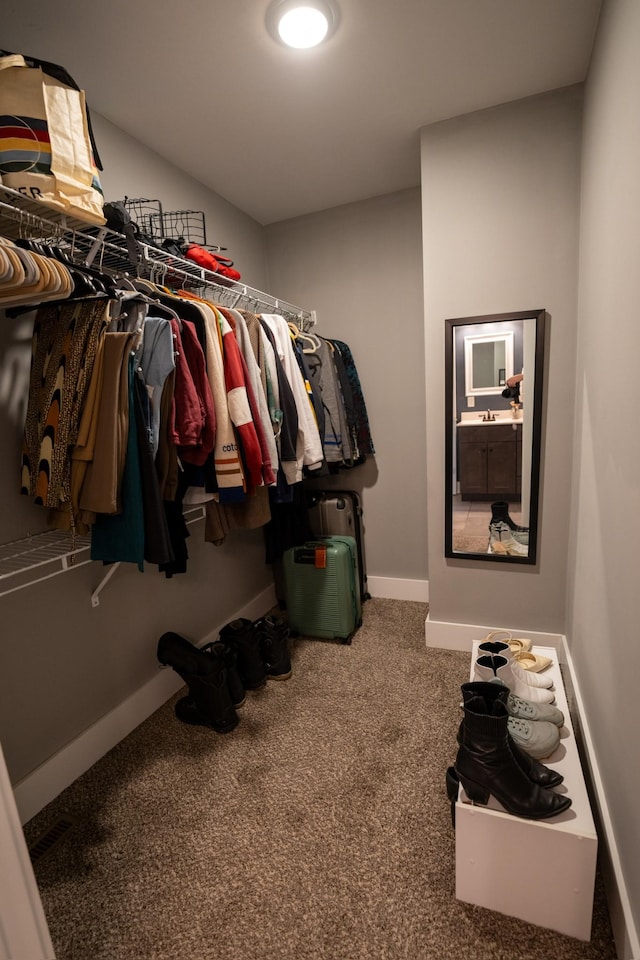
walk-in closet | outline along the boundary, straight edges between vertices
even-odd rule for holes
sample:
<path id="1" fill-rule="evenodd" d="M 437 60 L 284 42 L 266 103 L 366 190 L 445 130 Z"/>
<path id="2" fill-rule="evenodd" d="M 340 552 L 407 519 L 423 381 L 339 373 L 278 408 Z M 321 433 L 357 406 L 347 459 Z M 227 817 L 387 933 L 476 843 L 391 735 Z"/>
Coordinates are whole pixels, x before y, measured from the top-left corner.
<path id="1" fill-rule="evenodd" d="M 518 7 L 504 0 L 380 4 L 309 0 L 310 31 L 297 36 L 295 0 L 226 5 L 201 1 L 161 11 L 150 1 L 51 5 L 39 1 L 2 10 L 0 49 L 0 489 L 4 505 L 0 543 L 0 960 L 396 960 L 405 959 L 640 960 L 640 833 L 635 800 L 640 784 L 633 737 L 639 718 L 633 680 L 640 667 L 634 624 L 640 461 L 633 395 L 640 338 L 636 321 L 640 138 L 637 116 L 639 9 L 624 0 L 543 0 Z"/>

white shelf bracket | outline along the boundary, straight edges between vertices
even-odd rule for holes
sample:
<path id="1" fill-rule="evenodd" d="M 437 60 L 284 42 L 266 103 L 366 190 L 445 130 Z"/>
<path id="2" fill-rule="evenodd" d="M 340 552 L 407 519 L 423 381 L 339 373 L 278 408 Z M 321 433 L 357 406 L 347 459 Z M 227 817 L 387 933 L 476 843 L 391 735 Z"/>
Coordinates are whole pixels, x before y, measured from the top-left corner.
<path id="1" fill-rule="evenodd" d="M 109 569 L 98 585 L 91 594 L 91 605 L 95 608 L 100 605 L 100 601 L 99 596 L 104 587 L 105 587 L 120 565 L 120 562 L 116 562 L 111 565 Z"/>

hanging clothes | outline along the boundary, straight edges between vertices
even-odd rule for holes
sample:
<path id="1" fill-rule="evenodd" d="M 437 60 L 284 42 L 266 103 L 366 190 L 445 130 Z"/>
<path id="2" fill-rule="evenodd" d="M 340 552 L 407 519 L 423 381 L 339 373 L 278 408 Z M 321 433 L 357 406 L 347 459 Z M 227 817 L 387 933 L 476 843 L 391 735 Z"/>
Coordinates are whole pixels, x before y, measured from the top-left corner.
<path id="1" fill-rule="evenodd" d="M 29 393 L 23 441 L 21 487 L 21 493 L 33 497 L 36 503 L 57 510 L 69 511 L 71 491 L 71 462 L 69 454 L 77 440 L 85 396 L 90 383 L 99 342 L 108 322 L 108 301 L 100 299 L 40 307 L 36 313 L 32 343 L 31 387 Z"/>
<path id="2" fill-rule="evenodd" d="M 136 418 L 132 413 L 135 401 L 134 386 L 136 363 L 135 355 L 130 352 L 128 358 L 127 383 L 128 394 L 127 445 L 120 497 L 121 508 L 119 513 L 110 515 L 104 514 L 97 514 L 91 528 L 91 560 L 100 560 L 106 563 L 119 562 L 129 562 L 137 564 L 139 570 L 143 572 L 145 555 L 145 536 L 141 472 L 138 441 L 138 427 Z"/>
<path id="3" fill-rule="evenodd" d="M 345 366 L 348 379 L 351 386 L 354 415 L 357 437 L 357 447 L 361 457 L 375 456 L 375 449 L 371 433 L 365 400 L 354 360 L 350 349 L 347 344 L 339 340 L 332 340 Z"/>
<path id="4" fill-rule="evenodd" d="M 324 457 L 322 445 L 315 419 L 303 380 L 295 357 L 287 324 L 283 317 L 273 314 L 261 314 L 263 319 L 273 332 L 279 357 L 292 390 L 298 415 L 298 429 L 296 445 L 296 482 L 302 480 L 304 467 L 311 471 L 318 470 L 322 465 Z"/>
<path id="5" fill-rule="evenodd" d="M 107 562 L 153 563 L 168 577 L 186 571 L 188 531 L 182 514 L 185 503 L 205 502 L 205 540 L 220 544 L 232 530 L 264 527 L 270 558 L 310 533 L 304 515 L 303 479 L 355 464 L 363 451 L 373 451 L 361 389 L 348 346 L 291 328 L 279 313 L 255 314 L 218 305 L 184 290 L 174 292 L 137 280 L 135 289 L 117 290 L 112 280 L 90 271 L 76 274 L 64 264 L 33 251 L 3 243 L 0 247 L 0 298 L 19 310 L 38 297 L 56 297 L 38 307 L 32 346 L 33 360 L 23 450 L 22 491 L 49 509 L 49 522 L 56 527 L 91 533 L 93 558 Z"/>

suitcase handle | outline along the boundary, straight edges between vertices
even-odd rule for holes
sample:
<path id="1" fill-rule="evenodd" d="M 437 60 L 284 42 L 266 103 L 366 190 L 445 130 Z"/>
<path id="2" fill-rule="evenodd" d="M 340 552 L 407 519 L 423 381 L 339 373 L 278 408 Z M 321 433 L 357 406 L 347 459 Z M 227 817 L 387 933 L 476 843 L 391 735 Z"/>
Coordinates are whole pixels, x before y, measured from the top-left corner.
<path id="1" fill-rule="evenodd" d="M 326 568 L 327 564 L 327 551 L 326 544 L 319 542 L 308 542 L 302 547 L 298 547 L 294 548 L 294 562 L 298 564 L 305 564 L 312 565 L 318 568 Z"/>

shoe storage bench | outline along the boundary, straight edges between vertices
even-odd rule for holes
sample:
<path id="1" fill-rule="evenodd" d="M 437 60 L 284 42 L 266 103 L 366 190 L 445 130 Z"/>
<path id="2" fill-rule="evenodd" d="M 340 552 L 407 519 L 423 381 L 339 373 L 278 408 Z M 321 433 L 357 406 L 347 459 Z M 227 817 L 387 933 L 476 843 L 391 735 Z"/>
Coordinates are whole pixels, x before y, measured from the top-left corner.
<path id="1" fill-rule="evenodd" d="M 456 898 L 462 901 L 487 908 L 586 941 L 590 941 L 597 851 L 597 837 L 569 713 L 556 651 L 552 648 L 534 647 L 534 652 L 552 658 L 554 663 L 543 672 L 553 678 L 557 705 L 565 715 L 560 744 L 553 754 L 541 762 L 563 774 L 565 780 L 555 791 L 568 793 L 572 800 L 571 808 L 551 820 L 535 821 L 512 816 L 491 796 L 487 806 L 470 803 L 461 785 L 455 809 L 456 873 Z M 474 643 L 472 665 L 476 660 L 478 643 Z"/>

